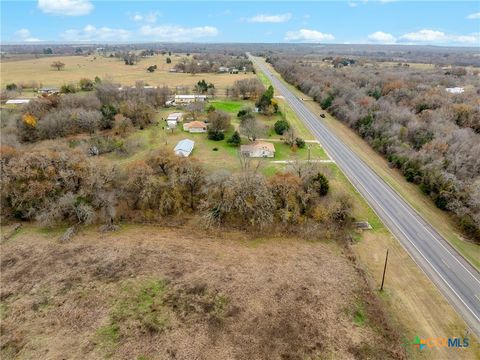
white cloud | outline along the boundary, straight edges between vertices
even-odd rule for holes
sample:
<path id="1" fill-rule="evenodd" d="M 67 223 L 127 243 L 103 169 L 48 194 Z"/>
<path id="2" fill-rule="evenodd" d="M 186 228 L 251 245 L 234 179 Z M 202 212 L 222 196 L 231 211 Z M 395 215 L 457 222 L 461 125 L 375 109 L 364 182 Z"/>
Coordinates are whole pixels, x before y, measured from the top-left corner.
<path id="1" fill-rule="evenodd" d="M 476 12 L 478 13 L 473 13 L 468 15 L 466 18 L 469 19 L 480 19 L 480 12 Z"/>
<path id="2" fill-rule="evenodd" d="M 348 5 L 353 8 L 357 7 L 358 5 L 358 3 L 352 2 L 348 2 Z"/>
<path id="3" fill-rule="evenodd" d="M 368 35 L 368 40 L 374 42 L 376 42 L 386 44 L 391 44 L 396 42 L 396 38 L 391 34 L 380 31 L 378 31 Z"/>
<path id="4" fill-rule="evenodd" d="M 93 9 L 94 7 L 90 0 L 38 0 L 38 8 L 45 13 L 55 15 L 76 16 L 89 14 Z"/>
<path id="5" fill-rule="evenodd" d="M 137 22 L 155 23 L 157 19 L 161 14 L 157 11 L 153 12 L 154 11 L 144 14 L 137 12 L 133 14 L 132 19 L 133 20 Z"/>
<path id="6" fill-rule="evenodd" d="M 131 37 L 131 32 L 127 30 L 121 29 L 114 29 L 107 27 L 103 27 L 97 28 L 92 25 L 88 25 L 81 29 L 70 29 L 65 31 L 60 35 L 63 40 L 70 41 L 95 41 L 99 40 L 104 41 L 128 41 Z"/>
<path id="7" fill-rule="evenodd" d="M 253 17 L 248 19 L 249 22 L 260 23 L 283 23 L 288 21 L 292 18 L 292 14 L 290 13 L 286 13 L 284 14 L 270 15 L 260 14 L 256 15 Z"/>
<path id="8" fill-rule="evenodd" d="M 415 32 L 408 33 L 400 36 L 400 40 L 409 42 L 418 43 L 453 43 L 472 44 L 476 44 L 480 43 L 480 33 L 476 33 L 465 35 L 461 35 L 447 34 L 441 31 L 432 30 L 428 29 L 422 29 L 422 30 Z"/>
<path id="9" fill-rule="evenodd" d="M 469 44 L 476 44 L 476 45 L 480 44 L 480 32 L 478 33 L 473 33 L 469 35 L 450 35 L 449 38 L 454 42 Z"/>
<path id="10" fill-rule="evenodd" d="M 43 41 L 39 39 L 31 36 L 31 31 L 25 28 L 22 28 L 15 32 L 15 35 L 18 40 L 24 42 L 36 42 Z"/>
<path id="11" fill-rule="evenodd" d="M 416 32 L 407 33 L 401 36 L 400 39 L 415 42 L 436 42 L 445 40 L 446 36 L 444 32 L 433 30 L 427 29 L 423 29 Z"/>
<path id="12" fill-rule="evenodd" d="M 153 27 L 149 25 L 145 25 L 140 28 L 140 34 L 146 37 L 159 41 L 171 41 L 175 42 L 184 41 L 189 41 L 200 38 L 211 37 L 217 36 L 219 32 L 217 28 L 211 26 L 195 27 L 191 28 L 173 25 L 166 25 Z"/>
<path id="13" fill-rule="evenodd" d="M 288 41 L 311 42 L 315 42 L 332 41 L 336 38 L 331 34 L 324 33 L 314 30 L 305 29 L 301 29 L 297 31 L 288 31 L 285 35 L 285 40 Z"/>

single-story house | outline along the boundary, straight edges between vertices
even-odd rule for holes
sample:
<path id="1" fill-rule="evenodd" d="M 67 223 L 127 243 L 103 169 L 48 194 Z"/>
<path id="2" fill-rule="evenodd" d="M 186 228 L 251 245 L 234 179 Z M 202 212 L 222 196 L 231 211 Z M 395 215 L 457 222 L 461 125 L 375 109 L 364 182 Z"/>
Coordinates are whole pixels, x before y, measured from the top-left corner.
<path id="1" fill-rule="evenodd" d="M 207 132 L 207 125 L 205 122 L 199 121 L 191 121 L 193 122 L 186 123 L 183 127 L 184 131 L 187 131 L 191 133 L 202 133 Z"/>
<path id="2" fill-rule="evenodd" d="M 11 99 L 6 101 L 6 104 L 20 105 L 27 104 L 30 102 L 30 99 Z"/>
<path id="3" fill-rule="evenodd" d="M 58 88 L 49 87 L 46 87 L 38 89 L 38 92 L 44 94 L 52 94 L 60 92 Z"/>
<path id="4" fill-rule="evenodd" d="M 455 94 L 459 94 L 464 92 L 464 88 L 460 87 L 453 87 L 451 88 L 446 88 L 445 90 L 450 93 Z"/>
<path id="5" fill-rule="evenodd" d="M 226 73 L 229 72 L 229 68 L 224 66 L 220 66 L 218 69 L 218 72 L 222 73 Z"/>
<path id="6" fill-rule="evenodd" d="M 272 158 L 275 154 L 275 148 L 273 143 L 262 141 L 256 141 L 252 143 L 247 145 L 241 145 L 240 150 L 243 155 L 249 157 L 267 157 Z"/>
<path id="7" fill-rule="evenodd" d="M 174 104 L 174 100 L 168 100 L 165 102 L 165 106 L 173 106 Z"/>
<path id="8" fill-rule="evenodd" d="M 176 127 L 178 122 L 181 122 L 182 120 L 183 113 L 173 113 L 169 114 L 166 120 L 167 122 L 168 128 L 170 128 L 171 129 Z"/>
<path id="9" fill-rule="evenodd" d="M 179 141 L 177 145 L 175 146 L 174 151 L 177 156 L 187 157 L 190 155 L 193 150 L 195 142 L 189 139 L 185 139 L 180 141 Z"/>
<path id="10" fill-rule="evenodd" d="M 235 68 L 231 69 L 230 69 L 229 73 L 232 74 L 238 74 L 239 72 L 239 70 Z"/>
<path id="11" fill-rule="evenodd" d="M 187 104 L 197 102 L 202 102 L 206 101 L 207 97 L 206 95 L 201 95 L 193 94 L 191 95 L 175 95 L 175 103 L 178 104 Z"/>

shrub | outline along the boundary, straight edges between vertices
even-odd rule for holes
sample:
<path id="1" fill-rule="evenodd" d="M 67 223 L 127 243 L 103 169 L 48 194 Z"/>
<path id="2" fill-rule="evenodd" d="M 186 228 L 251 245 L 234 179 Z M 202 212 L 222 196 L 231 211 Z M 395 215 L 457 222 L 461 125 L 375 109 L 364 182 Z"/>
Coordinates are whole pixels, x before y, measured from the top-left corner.
<path id="1" fill-rule="evenodd" d="M 82 91 L 92 91 L 94 88 L 94 82 L 91 80 L 86 78 L 82 78 L 79 82 L 79 86 Z"/>
<path id="2" fill-rule="evenodd" d="M 103 105 L 101 109 L 102 116 L 103 116 L 101 121 L 100 124 L 100 128 L 103 129 L 109 129 L 113 128 L 115 117 L 116 114 L 117 116 L 117 110 L 114 106 L 110 105 Z"/>
<path id="3" fill-rule="evenodd" d="M 148 72 L 152 73 L 157 69 L 157 65 L 152 65 L 148 67 L 147 70 Z"/>
<path id="4" fill-rule="evenodd" d="M 328 94 L 320 103 L 322 109 L 325 110 L 329 108 L 332 104 L 334 99 L 334 96 L 332 94 Z"/>
<path id="5" fill-rule="evenodd" d="M 290 127 L 289 123 L 285 120 L 281 119 L 282 120 L 278 120 L 274 125 L 274 128 L 275 132 L 279 135 L 284 135 L 282 134 L 290 128 Z"/>
<path id="6" fill-rule="evenodd" d="M 77 90 L 74 84 L 65 84 L 61 86 L 60 91 L 62 93 L 76 93 Z"/>
<path id="7" fill-rule="evenodd" d="M 223 132 L 216 130 L 209 129 L 208 132 L 208 139 L 210 140 L 219 141 L 223 140 L 225 136 Z"/>
<path id="8" fill-rule="evenodd" d="M 239 133 L 237 132 L 239 131 L 235 131 L 232 135 L 227 141 L 228 144 L 235 146 L 239 146 L 241 143 L 241 138 Z"/>
<path id="9" fill-rule="evenodd" d="M 6 90 L 13 91 L 17 90 L 17 85 L 15 83 L 11 83 L 6 85 Z"/>
<path id="10" fill-rule="evenodd" d="M 306 141 L 301 138 L 296 138 L 295 141 L 296 146 L 299 148 L 304 148 L 306 145 Z"/>
<path id="11" fill-rule="evenodd" d="M 321 196 L 326 196 L 329 190 L 329 182 L 327 178 L 322 173 L 318 173 L 311 181 L 310 186 Z"/>

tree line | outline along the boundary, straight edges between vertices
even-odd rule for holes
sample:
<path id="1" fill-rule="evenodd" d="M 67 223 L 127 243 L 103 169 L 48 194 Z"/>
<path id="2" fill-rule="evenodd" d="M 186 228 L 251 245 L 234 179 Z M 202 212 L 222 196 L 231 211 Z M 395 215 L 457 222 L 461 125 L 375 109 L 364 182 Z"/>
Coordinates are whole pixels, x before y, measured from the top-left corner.
<path id="1" fill-rule="evenodd" d="M 224 171 L 208 172 L 192 159 L 175 157 L 170 149 L 162 148 L 151 153 L 143 160 L 134 162 L 122 168 L 97 158 L 87 157 L 83 152 L 71 149 L 51 150 L 17 150 L 8 146 L 2 146 L 1 153 L 2 182 L 1 186 L 2 220 L 17 219 L 39 222 L 44 225 L 52 225 L 61 223 L 76 224 L 113 223 L 117 221 L 160 221 L 172 216 L 185 215 L 197 215 L 206 227 L 230 226 L 248 229 L 273 227 L 290 231 L 307 231 L 310 235 L 344 227 L 350 222 L 351 200 L 346 194 L 330 194 L 328 179 L 318 166 L 305 163 L 293 164 L 289 170 L 268 178 L 254 171 L 245 170 L 239 173 L 229 173 Z"/>
<path id="2" fill-rule="evenodd" d="M 17 135 L 20 142 L 31 142 L 46 139 L 52 139 L 82 133 L 93 133 L 98 130 L 103 130 L 117 128 L 123 128 L 132 126 L 143 128 L 152 122 L 155 114 L 155 109 L 164 105 L 171 93 L 168 87 L 145 89 L 142 83 L 133 88 L 119 89 L 118 85 L 106 81 L 95 84 L 95 91 L 85 94 L 74 94 L 52 95 L 38 98 L 32 100 L 22 108 L 16 119 Z"/>
<path id="3" fill-rule="evenodd" d="M 438 208 L 450 211 L 455 214 L 462 229 L 472 238 L 480 242 L 480 110 L 478 103 L 480 79 L 475 71 L 452 71 L 440 68 L 420 70 L 407 67 L 380 67 L 350 66 L 339 68 L 315 65 L 304 58 L 293 56 L 273 56 L 268 59 L 286 80 L 311 97 L 325 109 L 352 128 L 390 161 L 391 165 L 401 170 L 408 181 L 418 184 L 423 192 L 431 197 Z M 463 87 L 464 93 L 452 94 L 445 90 L 450 87 Z"/>

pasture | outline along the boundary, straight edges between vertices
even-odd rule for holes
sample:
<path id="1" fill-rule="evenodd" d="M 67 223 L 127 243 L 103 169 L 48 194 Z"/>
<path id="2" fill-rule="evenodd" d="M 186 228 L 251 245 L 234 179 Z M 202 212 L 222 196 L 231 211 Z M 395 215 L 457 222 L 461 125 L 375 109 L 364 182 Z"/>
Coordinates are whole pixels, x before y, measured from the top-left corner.
<path id="1" fill-rule="evenodd" d="M 201 73 L 193 75 L 184 73 L 174 73 L 169 71 L 183 56 L 171 54 L 172 64 L 166 64 L 167 55 L 157 55 L 140 59 L 136 65 L 125 65 L 122 59 L 105 57 L 99 55 L 47 57 L 13 61 L 5 61 L 1 63 L 1 87 L 5 88 L 6 83 L 26 83 L 34 81 L 41 86 L 47 86 L 58 87 L 64 84 L 77 83 L 82 78 L 93 79 L 96 75 L 103 79 L 108 78 L 123 85 L 134 85 L 138 81 L 142 81 L 146 84 L 156 86 L 169 86 L 170 88 L 185 87 L 191 90 L 197 82 L 203 79 L 214 84 L 218 94 L 224 94 L 226 88 L 231 87 L 236 80 L 256 77 L 253 73 L 226 74 L 208 73 Z M 55 61 L 60 61 L 65 64 L 65 68 L 59 71 L 49 66 Z M 150 65 L 157 65 L 157 70 L 151 73 L 146 70 Z"/>

